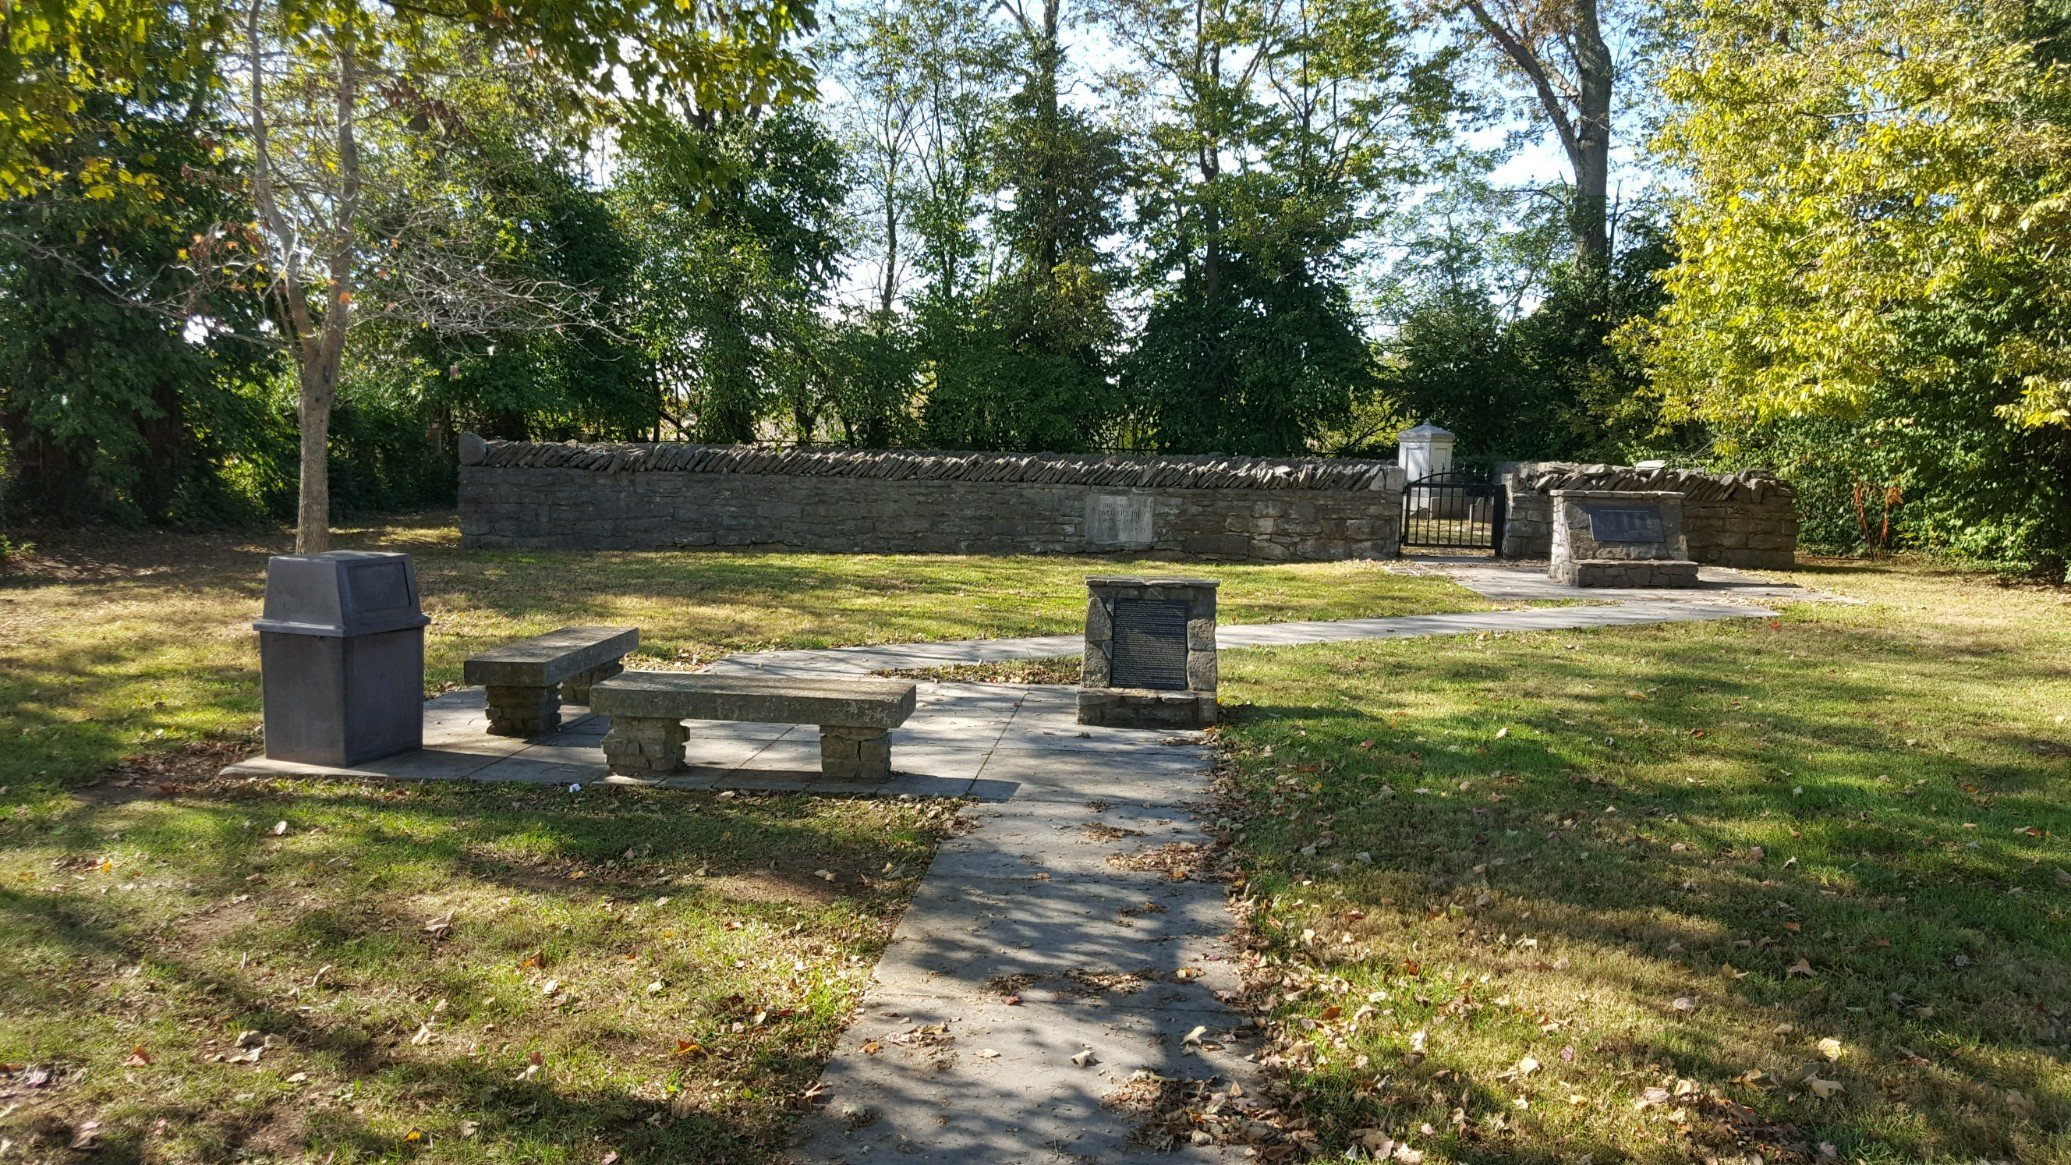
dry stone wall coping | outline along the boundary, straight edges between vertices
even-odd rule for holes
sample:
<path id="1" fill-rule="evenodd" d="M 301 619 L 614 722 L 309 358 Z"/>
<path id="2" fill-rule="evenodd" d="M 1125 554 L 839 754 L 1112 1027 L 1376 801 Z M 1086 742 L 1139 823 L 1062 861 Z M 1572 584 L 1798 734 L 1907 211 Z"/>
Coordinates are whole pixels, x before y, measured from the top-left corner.
<path id="1" fill-rule="evenodd" d="M 1400 469 L 1389 461 L 1325 458 L 1271 458 L 1226 456 L 1021 454 L 982 452 L 770 448 L 663 443 L 596 444 L 488 441 L 463 445 L 463 464 L 494 468 L 570 468 L 601 473 L 681 472 L 913 480 L 974 481 L 1176 489 L 1230 489 L 1331 490 L 1384 489 L 1399 483 Z"/>

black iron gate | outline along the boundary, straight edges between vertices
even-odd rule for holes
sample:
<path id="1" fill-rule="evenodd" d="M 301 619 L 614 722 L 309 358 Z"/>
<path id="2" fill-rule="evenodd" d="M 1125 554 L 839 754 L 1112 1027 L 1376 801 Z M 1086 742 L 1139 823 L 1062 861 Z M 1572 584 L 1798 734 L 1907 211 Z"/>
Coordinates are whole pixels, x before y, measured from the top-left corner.
<path id="1" fill-rule="evenodd" d="M 1408 483 L 1403 496 L 1401 544 L 1405 547 L 1500 551 L 1505 513 L 1505 499 L 1500 485 L 1471 470 L 1453 470 L 1428 476 Z"/>

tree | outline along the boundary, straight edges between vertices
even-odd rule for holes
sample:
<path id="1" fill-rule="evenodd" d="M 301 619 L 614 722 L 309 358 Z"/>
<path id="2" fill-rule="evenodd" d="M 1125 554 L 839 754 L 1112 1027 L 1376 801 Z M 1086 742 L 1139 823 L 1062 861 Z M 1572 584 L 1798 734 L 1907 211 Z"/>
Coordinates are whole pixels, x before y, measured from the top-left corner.
<path id="1" fill-rule="evenodd" d="M 2071 221 L 2071 79 L 2062 60 L 2067 22 L 2063 9 L 1999 0 L 1952 5 L 1921 0 L 1774 0 L 1727 4 L 1705 1 L 1689 12 L 1686 54 L 1670 62 L 1664 85 L 1676 104 L 1659 149 L 1690 176 L 1674 222 L 1675 262 L 1663 275 L 1670 300 L 1655 319 L 1630 328 L 1672 413 L 1711 425 L 1724 458 L 1819 466 L 1830 509 L 1855 487 L 1899 490 L 1903 540 L 2008 565 L 2051 566 L 2071 559 L 2071 499 L 2062 487 L 2071 458 L 2071 257 L 2061 245 Z M 1829 480 L 1841 468 L 1856 480 Z"/>
<path id="2" fill-rule="evenodd" d="M 1783 416 L 1851 413 L 1894 384 L 1935 384 L 1953 371 L 1946 353 L 1926 359 L 1917 343 L 1920 319 L 1993 309 L 2000 325 L 1976 341 L 1976 355 L 2006 392 L 1999 414 L 2014 425 L 2071 429 L 2071 258 L 2062 245 L 2071 215 L 2071 73 L 2037 49 L 2064 31 L 2036 26 L 2039 12 L 2013 0 L 1948 5 L 1930 0 L 1765 0 L 1754 4 L 1702 3 L 1691 16 L 1691 53 L 1668 70 L 1666 91 L 1679 105 L 1660 142 L 1664 155 L 1689 171 L 1692 190 L 1675 217 L 1679 260 L 1664 276 L 1673 300 L 1646 336 L 1656 377 L 1672 402 L 1723 427 Z"/>
<path id="3" fill-rule="evenodd" d="M 1396 10 L 1372 0 L 1115 0 L 1107 19 L 1140 64 L 1123 98 L 1157 111 L 1148 131 L 1138 223 L 1145 254 L 1138 278 L 1152 301 L 1137 348 L 1123 364 L 1124 396 L 1148 402 L 1143 427 L 1154 445 L 1174 450 L 1284 454 L 1302 452 L 1325 431 L 1343 424 L 1353 398 L 1371 390 L 1373 363 L 1344 283 L 1352 241 L 1372 228 L 1424 169 L 1458 105 L 1450 79 L 1451 54 L 1421 55 Z"/>
<path id="4" fill-rule="evenodd" d="M 781 47 L 800 15 L 782 6 L 714 8 L 653 0 L 627 4 L 596 0 L 521 0 L 515 3 L 464 1 L 448 9 L 369 5 L 337 0 L 243 0 L 239 72 L 225 91 L 250 151 L 250 193 L 277 322 L 297 368 L 301 450 L 296 549 L 312 553 L 328 547 L 327 436 L 344 350 L 370 269 L 384 267 L 393 292 L 380 306 L 399 313 L 439 313 L 441 330 L 502 326 L 512 314 L 566 313 L 565 290 L 499 267 L 490 242 L 470 235 L 471 222 L 447 205 L 420 201 L 418 208 L 439 221 L 411 233 L 470 243 L 455 254 L 393 245 L 370 230 L 373 204 L 403 205 L 396 159 L 407 154 L 414 120 L 426 112 L 420 99 L 458 43 L 475 42 L 490 67 L 539 68 L 558 83 L 543 91 L 548 125 L 612 108 L 629 87 L 634 104 L 669 101 L 704 112 L 733 108 L 798 88 L 803 70 Z"/>
<path id="5" fill-rule="evenodd" d="M 7 438 L 9 499 L 46 518 L 116 517 L 160 521 L 210 505 L 221 459 L 256 444 L 268 354 L 259 345 L 260 302 L 248 287 L 202 284 L 188 267 L 188 251 L 219 222 L 242 214 L 218 146 L 224 131 L 208 105 L 209 79 L 189 72 L 179 51 L 194 29 L 166 14 L 146 21 L 142 46 L 152 61 L 181 63 L 138 73 L 121 86 L 87 85 L 73 105 L 19 156 L 35 180 L 24 193 L 0 201 L 0 303 L 7 311 L 0 333 L 0 431 Z M 32 58 L 31 73 L 58 67 Z"/>
<path id="6" fill-rule="evenodd" d="M 1567 213 L 1574 260 L 1583 270 L 1606 272 L 1611 258 L 1608 185 L 1617 65 L 1604 31 L 1603 0 L 1461 0 L 1476 25 L 1529 86 L 1540 113 L 1559 141 L 1575 179 Z"/>
<path id="7" fill-rule="evenodd" d="M 846 188 L 839 150 L 818 124 L 795 109 L 753 109 L 703 125 L 646 125 L 630 137 L 617 197 L 639 256 L 635 330 L 646 349 L 663 421 L 679 434 L 705 442 L 756 441 L 765 418 L 781 403 L 800 441 L 812 441 L 826 393 L 825 326 L 817 317 L 836 274 L 838 209 Z"/>
<path id="8" fill-rule="evenodd" d="M 1120 200 L 1128 174 L 1119 135 L 1088 112 L 1063 101 L 1070 80 L 1062 37 L 1066 24 L 1062 0 L 1045 0 L 1039 9 L 1007 5 L 1018 34 L 1008 43 L 1021 83 L 998 110 L 984 164 L 994 203 L 990 217 L 995 255 L 992 278 L 962 306 L 938 313 L 928 331 L 938 337 L 936 382 L 923 415 L 929 441 L 967 448 L 1078 450 L 1099 447 L 1114 415 L 1108 363 L 1121 330 L 1113 308 L 1113 263 L 1101 248 L 1120 228 Z"/>

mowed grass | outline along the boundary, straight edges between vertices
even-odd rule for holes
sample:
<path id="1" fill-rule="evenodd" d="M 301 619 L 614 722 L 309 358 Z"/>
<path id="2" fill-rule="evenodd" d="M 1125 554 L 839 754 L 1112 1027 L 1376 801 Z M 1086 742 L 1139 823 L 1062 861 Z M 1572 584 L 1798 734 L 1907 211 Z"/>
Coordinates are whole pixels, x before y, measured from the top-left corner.
<path id="1" fill-rule="evenodd" d="M 216 780 L 216 767 L 253 747 L 260 708 L 254 634 L 266 554 L 286 551 L 284 540 L 106 533 L 57 541 L 0 579 L 0 1161 L 753 1163 L 779 1160 L 788 1128 L 940 836 L 951 827 L 953 805 L 712 795 L 663 791 Z M 452 527 L 434 518 L 348 531 L 341 545 L 410 550 L 430 614 L 428 687 L 450 687 L 475 648 L 572 623 L 634 623 L 643 629 L 642 666 L 691 667 L 737 649 L 1065 632 L 1080 626 L 1084 574 L 1175 567 L 1109 559 L 842 556 L 770 553 L 460 554 Z M 1215 567 L 1229 621 L 1478 609 L 1488 605 L 1449 584 L 1360 564 Z"/>
<path id="2" fill-rule="evenodd" d="M 1427 1162 L 2071 1161 L 2071 596 L 1907 565 L 1831 565 L 1797 577 L 1868 601 L 1863 606 L 1791 605 L 1779 619 L 1237 652 L 1223 656 L 1224 701 L 1242 704 L 1223 736 L 1234 758 L 1229 785 L 1248 937 L 1260 959 L 1254 1003 L 1269 1013 L 1295 1111 L 1315 1128 L 1315 1161 L 1405 1142 Z"/>
<path id="3" fill-rule="evenodd" d="M 837 555 L 751 552 L 461 552 L 448 515 L 344 531 L 340 547 L 395 549 L 413 553 L 428 614 L 428 685 L 435 690 L 459 683 L 463 658 L 482 647 L 571 624 L 631 624 L 641 627 L 644 647 L 634 666 L 694 667 L 737 650 L 1064 633 L 1082 627 L 1086 574 L 1176 571 L 1173 563 L 1109 558 Z M 89 778 L 124 754 L 196 740 L 254 740 L 260 710 L 256 639 L 250 625 L 261 607 L 266 555 L 287 552 L 286 540 L 104 532 L 44 542 L 43 554 L 0 574 L 0 751 L 0 787 L 49 786 Z M 1184 568 L 1222 579 L 1221 618 L 1229 623 L 1478 610 L 1490 605 L 1444 580 L 1403 575 L 1371 562 L 1276 565 L 1220 564 Z"/>
<path id="4" fill-rule="evenodd" d="M 913 803 L 699 796 L 640 790 L 183 781 L 165 775 L 80 800 L 14 808 L 0 819 L 0 1161 L 762 1162 L 778 1158 L 793 1110 L 818 1071 L 954 807 Z"/>

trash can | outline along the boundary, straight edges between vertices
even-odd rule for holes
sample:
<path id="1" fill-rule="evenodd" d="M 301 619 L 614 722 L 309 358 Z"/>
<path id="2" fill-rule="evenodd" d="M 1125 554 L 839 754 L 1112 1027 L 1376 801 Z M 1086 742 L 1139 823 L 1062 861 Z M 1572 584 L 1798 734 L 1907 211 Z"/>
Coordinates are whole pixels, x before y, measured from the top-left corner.
<path id="1" fill-rule="evenodd" d="M 411 558 L 401 553 L 341 551 L 270 557 L 263 615 L 254 625 L 260 636 L 265 744 L 268 758 L 343 768 L 422 746 L 423 734 L 423 628 L 430 621 L 421 611 Z"/>

